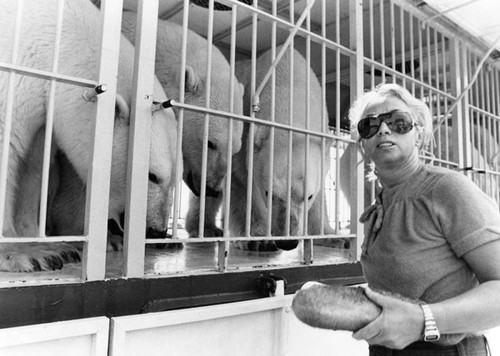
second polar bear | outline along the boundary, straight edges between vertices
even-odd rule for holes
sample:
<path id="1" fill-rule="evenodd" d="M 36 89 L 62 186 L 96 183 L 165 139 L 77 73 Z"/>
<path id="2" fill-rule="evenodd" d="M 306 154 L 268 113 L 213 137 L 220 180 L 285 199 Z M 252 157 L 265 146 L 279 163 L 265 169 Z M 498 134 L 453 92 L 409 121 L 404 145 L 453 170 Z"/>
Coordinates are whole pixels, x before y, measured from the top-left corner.
<path id="1" fill-rule="evenodd" d="M 209 105 L 211 109 L 230 112 L 231 94 L 234 100 L 232 113 L 242 115 L 243 86 L 235 80 L 233 84 L 234 91 L 230 93 L 231 79 L 229 63 L 221 52 L 204 38 L 191 30 L 187 31 L 186 69 L 183 74 L 181 70 L 183 27 L 173 22 L 159 19 L 158 24 L 155 71 L 168 97 L 177 100 L 180 96 L 179 87 L 180 77 L 185 76 L 185 102 L 202 108 L 206 106 L 206 96 L 210 95 Z M 202 232 L 203 236 L 222 236 L 222 231 L 215 225 L 215 217 L 221 201 L 221 194 L 227 169 L 228 157 L 240 151 L 243 123 L 234 119 L 231 142 L 229 142 L 229 129 L 228 118 L 210 114 L 208 120 L 206 194 L 205 224 Z M 205 113 L 185 109 L 184 114 L 182 145 L 184 164 L 183 179 L 194 194 L 190 196 L 189 209 L 186 219 L 186 229 L 190 236 L 199 236 L 199 210 L 202 179 L 202 155 L 205 131 Z M 136 14 L 132 12 L 123 12 L 123 34 L 133 42 L 135 36 Z M 207 72 L 207 54 L 210 48 L 211 54 L 211 71 Z M 208 94 L 205 86 L 208 78 L 207 73 L 211 74 L 211 83 Z M 230 143 L 232 148 L 228 153 Z"/>

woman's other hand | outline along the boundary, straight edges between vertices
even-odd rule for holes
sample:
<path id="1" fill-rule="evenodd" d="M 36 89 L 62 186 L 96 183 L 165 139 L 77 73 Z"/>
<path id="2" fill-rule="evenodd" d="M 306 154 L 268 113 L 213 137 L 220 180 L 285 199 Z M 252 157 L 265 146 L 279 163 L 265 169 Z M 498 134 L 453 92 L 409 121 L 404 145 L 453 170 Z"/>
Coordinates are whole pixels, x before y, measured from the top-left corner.
<path id="1" fill-rule="evenodd" d="M 361 340 L 365 340 L 370 344 L 375 344 L 394 349 L 401 349 L 414 342 L 422 339 L 424 327 L 424 317 L 421 308 L 418 304 L 407 301 L 391 296 L 378 293 L 366 287 L 366 296 L 372 301 L 381 307 L 382 311 L 380 315 L 370 323 L 361 329 L 352 334 L 354 339 Z"/>

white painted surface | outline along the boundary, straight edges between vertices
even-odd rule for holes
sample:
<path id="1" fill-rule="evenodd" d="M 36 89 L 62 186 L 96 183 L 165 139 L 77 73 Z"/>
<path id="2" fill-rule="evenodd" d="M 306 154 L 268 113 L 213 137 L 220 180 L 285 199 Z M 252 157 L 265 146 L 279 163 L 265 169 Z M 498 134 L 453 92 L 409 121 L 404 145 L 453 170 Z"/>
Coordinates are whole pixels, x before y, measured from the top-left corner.
<path id="1" fill-rule="evenodd" d="M 325 330 L 311 327 L 299 321 L 290 310 L 290 304 L 293 296 L 287 296 L 165 312 L 119 317 L 111 319 L 103 317 L 4 329 L 0 329 L 0 355 L 13 356 L 34 355 L 38 356 L 69 355 L 73 356 L 88 355 L 109 355 L 117 356 L 136 355 L 227 356 L 272 356 L 276 355 L 293 356 L 368 356 L 368 343 L 352 339 L 351 332 Z M 492 356 L 500 356 L 500 326 L 486 332 L 490 345 Z M 108 340 L 108 334 L 110 322 L 113 326 Z"/>
<path id="2" fill-rule="evenodd" d="M 66 355 L 77 356 L 102 356 L 107 355 L 108 346 L 109 324 L 109 319 L 105 317 L 98 317 L 93 318 L 33 325 L 28 326 L 0 329 L 0 355 L 5 356 L 27 356 L 31 355 L 42 356 Z"/>

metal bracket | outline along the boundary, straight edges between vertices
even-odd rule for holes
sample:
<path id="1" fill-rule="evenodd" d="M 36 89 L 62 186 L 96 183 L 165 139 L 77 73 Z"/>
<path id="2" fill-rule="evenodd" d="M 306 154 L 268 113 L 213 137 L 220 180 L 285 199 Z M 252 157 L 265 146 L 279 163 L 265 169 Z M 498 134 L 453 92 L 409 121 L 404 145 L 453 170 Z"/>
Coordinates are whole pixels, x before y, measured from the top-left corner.
<path id="1" fill-rule="evenodd" d="M 106 84 L 100 84 L 94 88 L 85 90 L 82 94 L 83 99 L 88 102 L 92 102 L 96 101 L 97 95 L 104 93 L 107 89 L 107 88 Z"/>
<path id="2" fill-rule="evenodd" d="M 153 114 L 155 112 L 169 108 L 170 108 L 173 106 L 171 102 L 171 100 L 167 100 L 163 102 L 159 102 L 153 101 L 152 104 L 152 110 Z"/>
<path id="3" fill-rule="evenodd" d="M 257 280 L 259 286 L 259 290 L 268 296 L 272 297 L 275 296 L 280 296 L 285 295 L 285 289 L 287 284 L 286 279 L 270 274 L 265 276 L 264 275 L 260 276 Z"/>

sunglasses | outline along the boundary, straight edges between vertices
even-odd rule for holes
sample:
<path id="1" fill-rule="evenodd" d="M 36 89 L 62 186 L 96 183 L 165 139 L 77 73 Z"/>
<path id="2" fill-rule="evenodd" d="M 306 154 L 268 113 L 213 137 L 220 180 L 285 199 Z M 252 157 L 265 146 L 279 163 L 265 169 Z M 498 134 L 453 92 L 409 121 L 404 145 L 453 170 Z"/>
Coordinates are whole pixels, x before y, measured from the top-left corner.
<path id="1" fill-rule="evenodd" d="M 395 110 L 377 115 L 369 115 L 359 121 L 357 126 L 360 137 L 364 139 L 368 139 L 374 136 L 378 132 L 382 122 L 385 122 L 391 131 L 400 134 L 405 134 L 411 131 L 415 124 L 410 114 L 406 112 Z"/>

